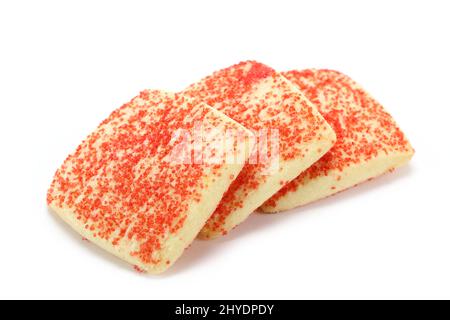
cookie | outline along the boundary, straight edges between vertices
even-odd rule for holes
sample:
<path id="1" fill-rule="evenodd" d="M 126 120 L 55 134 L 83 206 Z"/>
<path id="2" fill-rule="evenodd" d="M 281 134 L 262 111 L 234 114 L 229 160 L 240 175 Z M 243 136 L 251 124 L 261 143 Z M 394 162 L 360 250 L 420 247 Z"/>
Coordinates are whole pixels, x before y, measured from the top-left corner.
<path id="1" fill-rule="evenodd" d="M 285 185 L 325 154 L 332 147 L 336 138 L 332 129 L 309 100 L 292 84 L 272 68 L 255 61 L 246 61 L 221 70 L 188 87 L 183 93 L 197 101 L 202 101 L 222 112 L 252 131 L 257 138 L 257 147 L 241 173 L 232 184 L 212 216 L 200 233 L 200 238 L 213 238 L 227 233 L 243 221 L 256 209 Z"/>
<path id="2" fill-rule="evenodd" d="M 152 273 L 161 273 L 175 262 L 194 239 L 215 209 L 226 190 L 242 169 L 252 147 L 252 134 L 242 126 L 206 104 L 195 102 L 179 94 L 146 90 L 111 114 L 66 160 L 56 173 L 47 196 L 48 206 L 77 232 L 100 247 L 133 265 L 138 269 Z M 243 161 L 223 161 L 216 155 L 221 151 Z M 226 131 L 238 132 L 233 143 L 227 143 L 223 136 Z M 199 142 L 192 131 L 198 128 L 202 129 Z"/>
<path id="3" fill-rule="evenodd" d="M 333 70 L 305 70 L 301 71 L 290 71 L 282 74 L 299 88 L 318 108 L 320 112 L 335 131 L 337 136 L 337 142 L 329 152 L 311 167 L 277 193 L 260 208 L 265 212 L 277 212 L 300 206 L 331 195 L 392 170 L 407 163 L 413 155 L 414 151 L 407 139 L 394 120 L 377 101 L 370 96 L 363 88 L 346 75 Z"/>

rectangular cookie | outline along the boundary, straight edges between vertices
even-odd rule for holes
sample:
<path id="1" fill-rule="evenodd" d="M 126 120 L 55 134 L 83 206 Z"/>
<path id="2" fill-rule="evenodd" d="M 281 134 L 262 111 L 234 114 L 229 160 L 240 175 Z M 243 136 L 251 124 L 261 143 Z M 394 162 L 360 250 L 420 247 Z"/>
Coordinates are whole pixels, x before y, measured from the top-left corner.
<path id="1" fill-rule="evenodd" d="M 393 119 L 379 103 L 350 78 L 336 71 L 328 70 L 304 70 L 286 72 L 282 74 L 298 87 L 318 108 L 321 113 L 336 132 L 337 142 L 329 152 L 311 167 L 277 193 L 260 208 L 265 212 L 277 212 L 300 206 L 331 195 L 396 168 L 408 162 L 414 154 L 413 149 L 403 133 Z"/>
<path id="2" fill-rule="evenodd" d="M 203 103 L 194 102 L 180 94 L 174 94 L 157 91 L 143 91 L 140 95 L 113 112 L 66 160 L 56 173 L 47 196 L 48 206 L 82 236 L 104 249 L 144 271 L 155 273 L 163 272 L 177 260 L 185 249 L 194 239 L 212 213 L 233 180 L 238 175 L 250 153 L 253 141 L 251 132 L 216 110 Z M 197 155 L 218 153 L 220 148 L 243 162 L 199 161 L 192 156 L 194 149 Z M 222 139 L 227 130 L 239 133 L 231 144 Z M 203 132 L 200 143 L 191 132 L 199 125 Z"/>
<path id="3" fill-rule="evenodd" d="M 251 160 L 258 160 L 248 162 L 238 177 L 232 184 L 212 216 L 200 233 L 200 238 L 212 238 L 226 233 L 243 221 L 256 209 L 286 184 L 297 176 L 327 152 L 335 142 L 335 133 L 309 100 L 302 95 L 298 89 L 273 69 L 263 64 L 253 61 L 246 61 L 218 71 L 187 88 L 183 93 L 196 100 L 205 102 L 254 132 L 258 139 L 258 157 L 251 156 Z M 262 147 L 267 141 L 276 150 Z M 269 149 L 268 156 L 264 158 L 264 151 Z M 265 137 L 264 131 L 271 132 Z M 267 170 L 269 166 L 274 170 Z"/>

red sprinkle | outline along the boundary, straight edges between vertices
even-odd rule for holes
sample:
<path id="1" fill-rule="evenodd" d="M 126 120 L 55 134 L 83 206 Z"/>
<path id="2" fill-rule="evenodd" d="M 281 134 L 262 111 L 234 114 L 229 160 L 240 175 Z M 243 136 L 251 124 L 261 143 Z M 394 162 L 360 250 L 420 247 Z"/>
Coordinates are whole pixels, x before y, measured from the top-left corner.
<path id="1" fill-rule="evenodd" d="M 140 273 L 144 273 L 145 271 L 136 265 L 134 265 L 133 268 L 136 272 Z"/>

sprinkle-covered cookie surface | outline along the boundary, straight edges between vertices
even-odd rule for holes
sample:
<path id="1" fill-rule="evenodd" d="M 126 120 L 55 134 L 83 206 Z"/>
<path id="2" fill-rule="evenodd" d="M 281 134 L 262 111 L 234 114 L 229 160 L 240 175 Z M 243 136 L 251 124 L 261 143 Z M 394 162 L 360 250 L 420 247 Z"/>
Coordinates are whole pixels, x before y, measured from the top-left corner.
<path id="1" fill-rule="evenodd" d="M 283 75 L 299 88 L 311 102 L 315 104 L 328 123 L 332 126 L 337 136 L 337 142 L 322 158 L 297 178 L 288 184 L 262 206 L 262 210 L 268 212 L 275 212 L 284 210 L 308 203 L 328 196 L 391 170 L 406 163 L 412 156 L 414 152 L 410 144 L 403 133 L 393 119 L 379 103 L 350 78 L 336 71 L 327 70 L 286 71 Z"/>
<path id="2" fill-rule="evenodd" d="M 196 100 L 205 102 L 253 131 L 257 139 L 258 154 L 252 162 L 248 162 L 238 177 L 230 187 L 217 209 L 200 234 L 205 239 L 225 234 L 245 219 L 256 209 L 287 183 L 296 177 L 329 150 L 335 141 L 335 133 L 309 100 L 302 95 L 298 89 L 273 69 L 263 64 L 253 61 L 246 61 L 214 73 L 186 89 L 183 93 Z M 272 165 L 276 162 L 276 169 L 268 172 L 267 167 Z M 267 140 L 270 147 L 260 148 Z M 271 161 L 262 161 L 263 158 Z"/>
<path id="3" fill-rule="evenodd" d="M 178 258 L 195 237 L 214 210 L 230 184 L 243 167 L 243 163 L 234 163 L 198 161 L 175 161 L 179 153 L 181 135 L 173 134 L 180 129 L 190 133 L 200 122 L 205 132 L 223 132 L 229 129 L 246 133 L 232 145 L 220 145 L 220 136 L 204 134 L 209 140 L 203 141 L 202 150 L 214 154 L 216 146 L 227 147 L 228 151 L 238 157 L 247 157 L 251 148 L 250 133 L 243 127 L 207 105 L 193 101 L 180 94 L 174 94 L 157 91 L 143 91 L 140 95 L 113 112 L 65 161 L 56 174 L 47 195 L 47 202 L 50 208 L 84 237 L 142 270 L 154 273 L 165 271 Z"/>

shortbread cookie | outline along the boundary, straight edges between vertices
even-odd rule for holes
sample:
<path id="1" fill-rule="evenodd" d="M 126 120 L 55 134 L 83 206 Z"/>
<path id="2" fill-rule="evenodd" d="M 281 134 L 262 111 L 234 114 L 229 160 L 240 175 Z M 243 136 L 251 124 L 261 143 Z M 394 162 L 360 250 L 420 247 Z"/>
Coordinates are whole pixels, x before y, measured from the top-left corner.
<path id="1" fill-rule="evenodd" d="M 330 70 L 305 70 L 282 73 L 294 84 L 318 107 L 321 113 L 332 126 L 337 136 L 337 142 L 329 152 L 300 176 L 287 185 L 263 205 L 261 209 L 266 212 L 276 212 L 303 205 L 328 196 L 394 169 L 408 162 L 414 154 L 414 150 L 391 116 L 385 111 L 383 107 L 350 78 L 338 72 Z"/>
<path id="2" fill-rule="evenodd" d="M 258 139 L 257 156 L 253 155 L 240 174 L 230 187 L 217 209 L 200 233 L 201 238 L 212 238 L 226 233 L 244 220 L 255 210 L 287 183 L 298 175 L 327 152 L 335 142 L 335 134 L 311 102 L 302 95 L 298 89 L 273 69 L 257 62 L 247 61 L 216 72 L 186 89 L 183 93 L 199 101 L 203 101 L 222 112 L 254 132 Z M 270 147 L 263 148 L 267 140 Z M 267 130 L 268 136 L 264 138 Z"/>
<path id="3" fill-rule="evenodd" d="M 49 207 L 82 236 L 140 269 L 152 273 L 159 273 L 165 270 L 177 260 L 187 246 L 191 243 L 212 213 L 230 184 L 242 169 L 244 162 L 226 163 L 222 162 L 194 161 L 190 157 L 194 148 L 191 144 L 195 138 L 188 133 L 196 126 L 201 125 L 205 139 L 198 150 L 212 154 L 222 147 L 229 148 L 225 151 L 245 160 L 252 149 L 251 132 L 216 110 L 202 103 L 195 102 L 179 94 L 172 94 L 159 91 L 144 91 L 138 96 L 112 113 L 65 161 L 56 174 L 48 192 L 47 200 Z M 227 129 L 242 133 L 233 144 L 225 144 L 220 140 Z M 188 134 L 179 134 L 180 130 Z"/>

